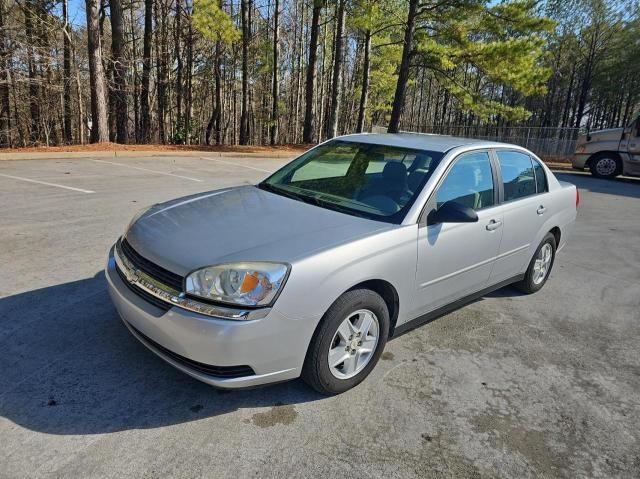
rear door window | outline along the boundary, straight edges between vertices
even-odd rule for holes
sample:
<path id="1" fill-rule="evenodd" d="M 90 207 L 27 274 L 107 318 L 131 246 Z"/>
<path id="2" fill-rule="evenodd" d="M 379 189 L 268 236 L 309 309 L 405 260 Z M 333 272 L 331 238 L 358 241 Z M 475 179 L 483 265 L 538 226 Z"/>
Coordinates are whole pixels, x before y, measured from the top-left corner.
<path id="1" fill-rule="evenodd" d="M 536 179 L 533 164 L 530 156 L 520 152 L 514 151 L 497 150 L 496 152 L 502 175 L 504 194 L 504 201 L 510 201 L 531 196 L 536 194 Z"/>

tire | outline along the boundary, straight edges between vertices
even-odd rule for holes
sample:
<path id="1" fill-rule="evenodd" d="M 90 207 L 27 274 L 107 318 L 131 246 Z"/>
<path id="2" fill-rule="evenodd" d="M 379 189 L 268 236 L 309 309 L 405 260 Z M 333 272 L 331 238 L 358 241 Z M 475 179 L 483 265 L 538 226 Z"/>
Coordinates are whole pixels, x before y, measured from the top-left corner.
<path id="1" fill-rule="evenodd" d="M 517 289 L 526 294 L 531 294 L 537 292 L 545 285 L 550 275 L 555 260 L 556 246 L 557 248 L 555 237 L 552 233 L 547 233 L 538 247 L 530 262 L 527 270 L 524 279 L 514 285 Z M 544 255 L 543 250 L 550 252 L 550 256 L 546 266 L 544 276 L 540 278 L 539 268 L 536 267 L 536 262 L 541 261 Z"/>
<path id="2" fill-rule="evenodd" d="M 368 289 L 357 289 L 346 292 L 335 301 L 325 314 L 315 332 L 308 349 L 302 372 L 302 379 L 312 388 L 323 395 L 332 395 L 339 394 L 352 388 L 364 380 L 374 368 L 385 346 L 388 336 L 390 320 L 387 305 L 380 295 Z M 370 324 L 364 337 L 356 335 L 358 330 L 344 325 L 347 320 L 351 326 Z M 334 361 L 345 358 L 344 362 L 330 368 L 329 360 L 330 350 Z M 350 335 L 354 339 L 349 339 L 346 335 Z"/>
<path id="3" fill-rule="evenodd" d="M 589 162 L 589 166 L 591 173 L 594 177 L 601 178 L 610 179 L 614 178 L 622 173 L 622 163 L 618 155 L 614 153 L 603 153 L 592 158 Z"/>

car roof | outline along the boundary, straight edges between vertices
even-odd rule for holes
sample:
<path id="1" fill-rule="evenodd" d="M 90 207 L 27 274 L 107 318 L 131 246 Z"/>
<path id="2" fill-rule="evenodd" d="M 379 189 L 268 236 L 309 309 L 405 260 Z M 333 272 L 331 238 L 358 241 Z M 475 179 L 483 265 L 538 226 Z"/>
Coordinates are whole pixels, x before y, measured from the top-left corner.
<path id="1" fill-rule="evenodd" d="M 444 153 L 454 148 L 464 146 L 474 146 L 479 148 L 512 147 L 517 146 L 504 143 L 450 136 L 424 133 L 414 133 L 405 132 L 396 134 L 384 133 L 368 133 L 344 135 L 336 138 L 340 140 L 391 146 L 408 148 L 440 152 Z"/>

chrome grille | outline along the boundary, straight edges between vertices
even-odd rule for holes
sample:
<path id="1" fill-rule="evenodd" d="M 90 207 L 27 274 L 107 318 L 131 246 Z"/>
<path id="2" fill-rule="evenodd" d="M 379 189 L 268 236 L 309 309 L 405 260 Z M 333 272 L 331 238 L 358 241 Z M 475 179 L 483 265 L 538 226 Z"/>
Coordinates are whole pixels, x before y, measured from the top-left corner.
<path id="1" fill-rule="evenodd" d="M 115 269 L 125 285 L 134 293 L 143 299 L 152 304 L 159 309 L 164 311 L 168 311 L 172 306 L 170 303 L 166 302 L 161 299 L 154 296 L 143 289 L 130 282 L 118 266 Z"/>
<path id="2" fill-rule="evenodd" d="M 135 251 L 125 238 L 123 238 L 120 243 L 121 251 L 136 268 L 145 273 L 159 282 L 164 284 L 178 291 L 183 291 L 183 277 L 167 270 L 146 259 Z"/>

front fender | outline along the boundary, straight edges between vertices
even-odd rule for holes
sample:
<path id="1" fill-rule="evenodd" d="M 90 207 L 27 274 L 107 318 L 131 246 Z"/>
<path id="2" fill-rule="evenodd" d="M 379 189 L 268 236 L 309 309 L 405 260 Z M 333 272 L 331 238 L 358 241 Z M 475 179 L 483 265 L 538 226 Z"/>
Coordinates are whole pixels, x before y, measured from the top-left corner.
<path id="1" fill-rule="evenodd" d="M 292 265 L 291 273 L 282 293 L 273 307 L 288 317 L 308 322 L 310 327 L 309 340 L 319 321 L 334 301 L 345 292 L 361 282 L 372 280 L 383 280 L 391 284 L 397 291 L 399 301 L 398 322 L 402 321 L 412 307 L 417 255 L 417 225 L 401 226 L 318 253 L 299 261 Z"/>

